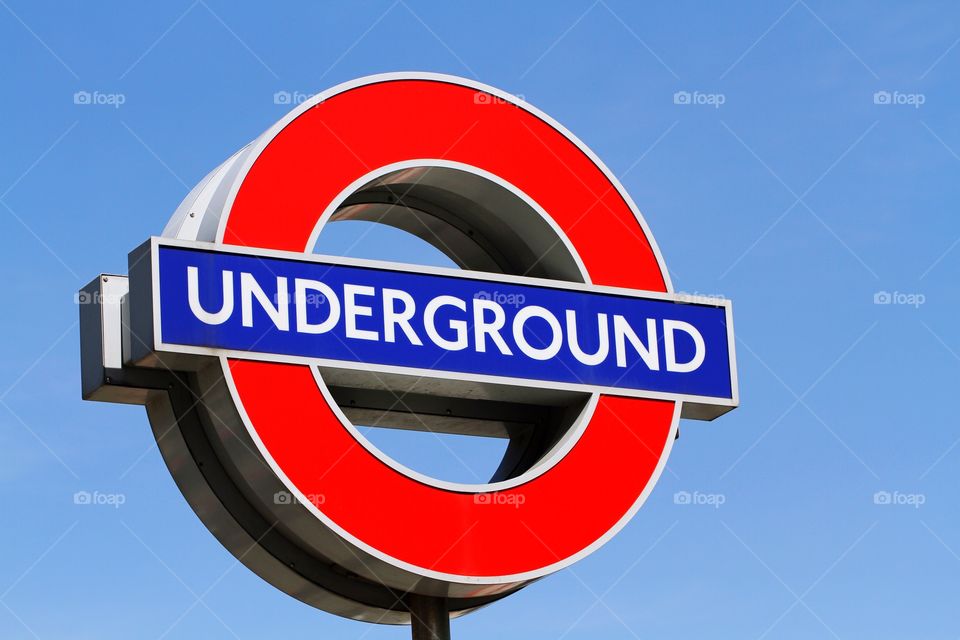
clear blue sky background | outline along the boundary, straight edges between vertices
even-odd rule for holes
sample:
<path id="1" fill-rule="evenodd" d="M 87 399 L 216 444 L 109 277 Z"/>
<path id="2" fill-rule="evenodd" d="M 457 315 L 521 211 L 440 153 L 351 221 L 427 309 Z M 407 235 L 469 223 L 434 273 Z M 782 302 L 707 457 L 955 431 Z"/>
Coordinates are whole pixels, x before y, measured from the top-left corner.
<path id="1" fill-rule="evenodd" d="M 105 0 L 54 3 L 1 0 L 0 5 L 0 132 L 0 274 L 4 283 L 0 380 L 0 638 L 405 638 L 407 630 L 346 621 L 310 608 L 271 588 L 233 559 L 195 517 L 174 485 L 154 445 L 143 409 L 80 401 L 76 289 L 100 271 L 124 272 L 127 252 L 162 227 L 180 200 L 203 175 L 286 113 L 275 91 L 312 93 L 357 76 L 392 70 L 430 70 L 471 77 L 522 95 L 575 132 L 619 175 L 650 223 L 680 290 L 726 296 L 735 301 L 742 407 L 714 423 L 685 423 L 666 472 L 643 510 L 617 538 L 587 559 L 453 625 L 456 638 L 956 638 L 960 633 L 960 513 L 957 499 L 960 428 L 956 415 L 960 355 L 960 245 L 960 82 L 960 9 L 952 2 L 872 2 L 638 3 L 610 0 L 547 3 L 281 2 L 256 6 L 216 0 L 146 3 Z M 468 478 L 491 469 L 498 447 L 452 443 L 466 468 L 443 447 L 385 436 L 380 441 L 395 456 L 443 477 Z M 122 507 L 74 505 L 77 490 L 123 494 Z M 121 106 L 74 104 L 76 91 L 123 94 Z M 880 291 L 920 294 L 924 304 L 874 304 Z M 722 97 L 723 105 L 674 103 L 678 91 Z M 389 234 L 378 234 L 365 251 L 391 257 Z M 674 495 L 685 490 L 723 505 L 677 504 Z M 877 91 L 920 105 L 875 103 Z M 905 504 L 876 504 L 877 491 Z M 434 259 L 409 246 L 410 258 Z M 343 227 L 330 246 L 354 232 Z"/>

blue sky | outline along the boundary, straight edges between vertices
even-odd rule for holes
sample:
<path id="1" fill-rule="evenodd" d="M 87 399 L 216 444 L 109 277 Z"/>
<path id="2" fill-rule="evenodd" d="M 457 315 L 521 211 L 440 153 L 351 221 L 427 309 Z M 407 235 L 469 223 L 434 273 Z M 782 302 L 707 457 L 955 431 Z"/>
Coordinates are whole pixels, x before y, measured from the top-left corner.
<path id="1" fill-rule="evenodd" d="M 749 4 L 586 2 L 527 3 L 287 2 L 258 5 L 209 0 L 154 3 L 0 1 L 2 153 L 0 157 L 0 273 L 7 284 L 0 324 L 0 496 L 6 512 L 0 531 L 0 638 L 404 638 L 407 630 L 346 621 L 308 607 L 270 587 L 234 560 L 206 530 L 181 497 L 156 450 L 143 409 L 80 401 L 76 290 L 98 272 L 124 272 L 127 252 L 161 229 L 180 200 L 203 175 L 286 113 L 274 93 L 309 94 L 358 76 L 393 70 L 439 71 L 476 79 L 523 96 L 571 129 L 618 174 L 655 233 L 678 290 L 730 297 L 735 305 L 742 407 L 713 423 L 684 422 L 667 470 L 645 507 L 618 537 L 585 560 L 453 625 L 456 638 L 956 638 L 960 633 L 960 513 L 957 499 L 960 423 L 953 412 L 959 371 L 960 180 L 960 8 L 950 3 L 776 1 Z M 378 441 L 385 450 L 442 477 L 482 474 L 496 463 L 497 444 L 451 443 L 455 450 L 387 434 Z M 365 246 L 373 255 L 437 261 L 437 256 L 378 232 Z M 122 506 L 74 505 L 77 490 L 121 495 Z M 106 104 L 75 104 L 74 94 L 85 90 Z M 688 492 L 708 504 L 681 504 L 679 492 Z M 347 243 L 354 230 L 343 228 L 329 243 Z"/>

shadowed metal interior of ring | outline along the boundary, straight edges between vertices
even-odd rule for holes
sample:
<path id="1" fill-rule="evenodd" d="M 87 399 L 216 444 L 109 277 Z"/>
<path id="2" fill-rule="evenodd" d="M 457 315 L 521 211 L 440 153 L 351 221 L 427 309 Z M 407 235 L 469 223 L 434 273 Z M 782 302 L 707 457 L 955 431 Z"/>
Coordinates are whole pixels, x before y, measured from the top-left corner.
<path id="1" fill-rule="evenodd" d="M 350 220 L 381 223 L 408 232 L 434 246 L 463 269 L 580 282 L 585 280 L 576 260 L 550 224 L 530 204 L 504 186 L 477 174 L 446 167 L 419 167 L 395 171 L 374 180 L 354 192 L 331 217 L 330 222 Z M 349 419 L 357 425 L 510 439 L 505 454 L 491 481 L 509 480 L 531 469 L 562 441 L 590 399 L 588 394 L 555 390 L 352 371 L 323 367 L 320 371 L 335 400 Z"/>

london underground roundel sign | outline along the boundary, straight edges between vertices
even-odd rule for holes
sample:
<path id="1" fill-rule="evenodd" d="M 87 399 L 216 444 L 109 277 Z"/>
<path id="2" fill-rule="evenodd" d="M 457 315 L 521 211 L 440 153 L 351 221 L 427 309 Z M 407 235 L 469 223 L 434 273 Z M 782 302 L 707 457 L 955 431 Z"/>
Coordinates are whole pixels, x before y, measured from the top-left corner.
<path id="1" fill-rule="evenodd" d="M 244 563 L 275 586 L 316 607 L 358 619 L 402 624 L 410 619 L 404 594 L 444 598 L 453 616 L 482 606 L 590 554 L 622 528 L 644 502 L 664 467 L 682 417 L 712 420 L 738 404 L 730 302 L 677 295 L 649 230 L 629 196 L 594 154 L 551 118 L 510 95 L 468 80 L 435 74 L 405 73 L 360 78 L 310 98 L 207 176 L 186 198 L 163 231 L 130 254 L 129 276 L 100 276 L 88 285 L 82 311 L 84 395 L 91 399 L 145 404 L 164 459 L 192 507 L 221 542 Z M 507 438 L 506 455 L 493 477 L 485 484 L 458 484 L 425 476 L 388 457 L 365 438 L 355 425 Z M 436 246 L 462 268 L 449 269 L 322 255 L 313 251 L 326 226 L 348 220 L 375 222 L 405 230 Z"/>

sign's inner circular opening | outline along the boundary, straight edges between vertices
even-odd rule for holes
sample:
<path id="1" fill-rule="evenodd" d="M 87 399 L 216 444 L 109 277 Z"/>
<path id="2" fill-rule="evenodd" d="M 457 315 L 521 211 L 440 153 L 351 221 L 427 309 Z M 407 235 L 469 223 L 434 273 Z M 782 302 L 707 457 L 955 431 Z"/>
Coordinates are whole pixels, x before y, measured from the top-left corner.
<path id="1" fill-rule="evenodd" d="M 459 485 L 480 485 L 523 480 L 555 463 L 558 451 L 580 432 L 590 396 L 584 393 L 512 387 L 451 380 L 320 368 L 320 372 L 338 406 L 368 442 L 395 463 L 431 479 Z M 321 231 L 313 251 L 317 253 L 580 282 L 586 279 L 582 266 L 556 230 L 531 201 L 514 188 L 488 175 L 448 166 L 423 165 L 391 171 L 368 182 L 346 198 Z"/>

